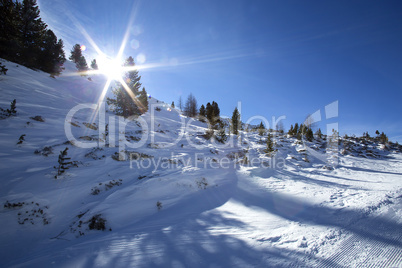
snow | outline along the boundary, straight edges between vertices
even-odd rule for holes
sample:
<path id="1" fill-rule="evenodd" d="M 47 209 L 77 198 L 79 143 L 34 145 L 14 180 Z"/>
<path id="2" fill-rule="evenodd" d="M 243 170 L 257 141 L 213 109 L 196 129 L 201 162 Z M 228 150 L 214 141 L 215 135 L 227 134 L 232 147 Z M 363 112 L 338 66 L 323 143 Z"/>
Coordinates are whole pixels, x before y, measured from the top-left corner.
<path id="1" fill-rule="evenodd" d="M 273 158 L 264 154 L 265 144 L 257 133 L 241 132 L 240 137 L 231 136 L 227 146 L 203 139 L 207 124 L 182 116 L 178 109 L 168 109 L 170 105 L 151 97 L 149 111 L 132 122 L 124 121 L 109 112 L 104 113 L 110 132 L 106 140 L 97 114 L 92 109 L 83 109 L 74 114 L 71 121 L 66 120 L 68 112 L 78 104 L 97 104 L 106 80 L 103 76 L 84 77 L 71 75 L 74 71 L 73 63 L 66 62 L 66 71 L 60 77 L 52 78 L 46 73 L 34 71 L 10 62 L 5 62 L 8 72 L 0 77 L 0 108 L 7 109 L 13 99 L 17 99 L 17 115 L 0 120 L 0 175 L 1 180 L 0 197 L 0 267 L 44 266 L 71 267 L 277 267 L 300 266 L 340 267 L 371 266 L 402 267 L 402 154 L 373 144 L 366 145 L 354 142 L 349 153 L 337 155 L 339 166 L 332 168 L 321 162 L 293 138 L 276 138 L 278 150 Z M 77 164 L 55 179 L 58 154 L 67 147 L 68 157 Z M 71 128 L 76 141 L 100 143 L 100 147 L 82 148 L 72 145 L 65 133 L 65 124 Z M 89 230 L 88 225 L 92 217 L 100 214 L 106 221 L 105 230 Z M 323 154 L 322 142 L 306 143 Z M 115 160 L 121 150 L 126 150 L 124 162 Z M 33 116 L 41 116 L 46 122 L 33 121 Z M 27 136 L 22 144 L 16 144 L 23 133 Z M 239 163 L 245 155 L 252 164 Z M 154 105 L 160 105 L 161 111 L 154 110 Z M 141 128 L 141 122 L 149 128 Z"/>

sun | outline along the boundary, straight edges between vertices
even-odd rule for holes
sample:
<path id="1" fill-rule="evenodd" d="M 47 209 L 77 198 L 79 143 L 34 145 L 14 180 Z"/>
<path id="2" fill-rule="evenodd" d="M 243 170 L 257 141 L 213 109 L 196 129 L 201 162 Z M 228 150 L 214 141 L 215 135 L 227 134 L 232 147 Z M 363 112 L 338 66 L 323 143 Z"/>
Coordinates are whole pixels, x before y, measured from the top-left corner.
<path id="1" fill-rule="evenodd" d="M 98 64 L 99 72 L 105 75 L 110 80 L 121 80 L 122 76 L 123 76 L 124 72 L 121 61 L 120 60 L 116 58 L 112 58 L 102 55 L 101 54 L 98 58 Z"/>

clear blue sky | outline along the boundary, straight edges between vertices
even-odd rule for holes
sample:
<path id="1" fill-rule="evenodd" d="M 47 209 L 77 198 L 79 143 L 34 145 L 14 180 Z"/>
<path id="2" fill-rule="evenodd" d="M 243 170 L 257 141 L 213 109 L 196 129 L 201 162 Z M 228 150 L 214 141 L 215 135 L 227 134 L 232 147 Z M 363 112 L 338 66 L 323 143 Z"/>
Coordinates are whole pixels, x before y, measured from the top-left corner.
<path id="1" fill-rule="evenodd" d="M 214 100 L 219 104 L 222 114 L 230 116 L 238 101 L 242 101 L 242 117 L 244 121 L 255 115 L 268 117 L 286 115 L 284 123 L 286 129 L 295 122 L 302 122 L 306 116 L 334 101 L 339 100 L 339 117 L 321 123 L 324 128 L 327 122 L 339 122 L 340 133 L 361 135 L 366 130 L 373 136 L 376 129 L 383 131 L 394 141 L 402 141 L 402 1 L 235 1 L 200 1 L 178 0 L 116 1 L 38 0 L 42 18 L 66 44 L 66 56 L 70 55 L 71 46 L 76 43 L 85 44 L 88 48 L 85 53 L 88 63 L 97 54 L 71 18 L 75 18 L 105 53 L 111 56 L 116 55 L 128 25 L 131 32 L 123 55 L 145 60 L 146 64 L 162 64 L 166 66 L 141 71 L 143 85 L 150 94 L 166 102 L 177 101 L 180 95 L 185 99 L 189 93 L 193 93 L 201 105 Z"/>

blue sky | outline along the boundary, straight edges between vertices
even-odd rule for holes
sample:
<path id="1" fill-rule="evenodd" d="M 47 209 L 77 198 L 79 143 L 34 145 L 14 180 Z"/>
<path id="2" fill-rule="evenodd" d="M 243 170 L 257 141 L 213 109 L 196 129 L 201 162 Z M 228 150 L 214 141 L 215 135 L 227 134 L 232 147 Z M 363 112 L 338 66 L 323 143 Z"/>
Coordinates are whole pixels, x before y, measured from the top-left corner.
<path id="1" fill-rule="evenodd" d="M 123 57 L 131 56 L 147 64 L 157 64 L 162 66 L 141 71 L 143 85 L 150 94 L 166 102 L 177 101 L 180 95 L 185 99 L 189 93 L 193 93 L 200 104 L 215 101 L 219 104 L 222 114 L 230 116 L 239 100 L 242 104 L 242 121 L 256 115 L 267 117 L 286 115 L 285 129 L 295 122 L 303 122 L 307 115 L 321 109 L 323 119 L 319 125 L 324 130 L 327 123 L 338 122 L 340 133 L 361 135 L 366 130 L 373 136 L 376 129 L 383 131 L 394 141 L 402 142 L 402 31 L 402 1 L 199 1 L 179 0 L 119 1 L 86 1 L 38 0 L 42 18 L 57 35 L 65 41 L 66 56 L 69 56 L 71 48 L 75 43 L 85 44 L 88 48 L 85 54 L 88 64 L 97 54 L 77 25 L 81 25 L 102 51 L 113 57 L 117 54 L 127 28 L 130 32 Z M 339 101 L 339 117 L 325 120 L 324 107 L 334 101 Z"/>

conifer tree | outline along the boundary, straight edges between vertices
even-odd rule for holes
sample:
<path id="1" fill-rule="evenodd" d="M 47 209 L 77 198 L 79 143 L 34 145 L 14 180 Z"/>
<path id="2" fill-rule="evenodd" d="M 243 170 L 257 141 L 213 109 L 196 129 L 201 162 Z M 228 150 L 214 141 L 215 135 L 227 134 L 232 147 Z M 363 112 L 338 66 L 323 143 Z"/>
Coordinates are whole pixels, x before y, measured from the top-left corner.
<path id="1" fill-rule="evenodd" d="M 322 138 L 322 133 L 320 127 L 316 132 L 315 134 L 319 140 Z"/>
<path id="2" fill-rule="evenodd" d="M 146 113 L 148 110 L 148 95 L 145 89 L 145 87 L 143 87 L 142 90 L 139 95 L 138 98 L 140 104 L 139 106 L 139 110 L 141 114 Z"/>
<path id="3" fill-rule="evenodd" d="M 274 150 L 273 142 L 272 140 L 272 136 L 269 132 L 268 134 L 267 141 L 266 145 L 267 145 L 266 149 L 263 151 L 267 154 L 269 154 L 273 152 Z"/>
<path id="4" fill-rule="evenodd" d="M 293 135 L 293 126 L 292 124 L 288 132 L 289 135 Z"/>
<path id="5" fill-rule="evenodd" d="M 388 139 L 387 135 L 383 132 L 379 135 L 379 139 L 380 143 L 384 144 L 388 143 Z"/>
<path id="6" fill-rule="evenodd" d="M 258 132 L 260 136 L 263 136 L 265 133 L 265 127 L 262 121 L 261 122 L 258 128 Z"/>
<path id="7" fill-rule="evenodd" d="M 297 135 L 298 131 L 299 131 L 299 127 L 298 123 L 295 123 L 295 125 L 293 129 L 293 135 Z"/>
<path id="8" fill-rule="evenodd" d="M 306 126 L 304 124 L 300 124 L 299 128 L 298 133 L 299 134 L 302 136 L 304 136 L 306 131 Z"/>
<path id="9" fill-rule="evenodd" d="M 173 102 L 172 100 L 171 108 L 175 108 L 174 100 Z"/>
<path id="10" fill-rule="evenodd" d="M 220 116 L 220 110 L 218 105 L 214 100 L 211 105 L 213 110 L 213 113 L 215 118 L 219 118 Z"/>
<path id="11" fill-rule="evenodd" d="M 2 74 L 6 75 L 6 74 L 8 70 L 5 65 L 3 65 L 0 61 L 0 76 Z"/>
<path id="12" fill-rule="evenodd" d="M 51 30 L 47 29 L 47 26 L 40 17 L 40 12 L 36 0 L 25 0 L 21 1 L 1 0 L 0 5 L 0 57 L 23 65 L 30 68 L 37 69 L 53 74 L 60 74 L 65 58 L 63 47 L 63 43 L 61 39 L 57 40 L 57 38 Z"/>
<path id="13" fill-rule="evenodd" d="M 206 117 L 206 113 L 205 106 L 202 104 L 199 111 L 199 115 L 204 118 Z"/>
<path id="14" fill-rule="evenodd" d="M 57 169 L 57 175 L 54 177 L 56 178 L 61 175 L 67 170 L 72 163 L 71 161 L 67 161 L 71 159 L 72 158 L 68 158 L 67 155 L 68 148 L 66 146 L 66 149 L 60 152 L 58 160 L 59 166 L 57 167 L 53 167 Z"/>
<path id="15" fill-rule="evenodd" d="M 6 110 L 10 117 L 11 116 L 15 116 L 17 112 L 16 109 L 16 99 L 15 99 L 11 102 L 10 107 L 11 108 Z"/>
<path id="16" fill-rule="evenodd" d="M 232 133 L 236 135 L 238 134 L 239 126 L 241 122 L 240 121 L 240 114 L 236 106 L 235 108 L 232 115 Z"/>
<path id="17" fill-rule="evenodd" d="M 25 66 L 31 68 L 38 68 L 38 60 L 41 50 L 40 44 L 43 40 L 47 26 L 40 17 L 40 12 L 36 0 L 23 0 L 22 7 L 20 11 L 21 25 L 20 33 L 21 43 L 21 52 L 19 56 L 19 61 Z"/>
<path id="18" fill-rule="evenodd" d="M 125 74 L 125 80 L 129 89 L 128 93 L 122 84 L 118 84 L 116 88 L 112 90 L 115 98 L 107 98 L 107 104 L 111 106 L 111 110 L 115 112 L 117 115 L 121 115 L 127 117 L 144 113 L 148 110 L 148 96 L 144 87 L 141 92 L 139 90 L 141 86 L 140 80 L 141 76 L 138 75 L 138 70 L 134 69 Z M 130 56 L 125 62 L 124 66 L 130 66 L 134 67 L 135 65 L 134 59 Z"/>
<path id="19" fill-rule="evenodd" d="M 311 128 L 307 128 L 306 134 L 304 135 L 306 135 L 306 139 L 311 142 L 313 141 L 314 136 L 313 132 Z"/>
<path id="20" fill-rule="evenodd" d="M 0 57 L 14 62 L 19 62 L 18 53 L 20 52 L 22 45 L 22 39 L 20 29 L 22 28 L 21 11 L 22 5 L 20 2 L 16 2 L 12 0 L 1 0 L 0 9 Z"/>
<path id="21" fill-rule="evenodd" d="M 85 58 L 82 54 L 81 47 L 79 44 L 75 44 L 72 49 L 71 52 L 71 54 L 69 58 L 72 61 L 76 64 L 76 67 L 80 72 L 85 71 L 88 69 L 87 63 Z"/>
<path id="22" fill-rule="evenodd" d="M 214 112 L 213 106 L 208 102 L 206 106 L 206 117 L 210 123 L 212 125 L 216 124 L 213 122 L 214 120 L 215 115 Z"/>
<path id="23" fill-rule="evenodd" d="M 217 141 L 221 143 L 225 143 L 227 139 L 227 134 L 226 136 L 225 128 L 222 126 L 218 131 L 215 138 L 216 138 Z"/>
<path id="24" fill-rule="evenodd" d="M 98 66 L 96 60 L 97 59 L 93 59 L 91 62 L 91 68 L 94 70 L 98 70 Z"/>
<path id="25" fill-rule="evenodd" d="M 63 48 L 63 42 L 60 38 L 58 41 L 56 35 L 51 30 L 47 30 L 44 36 L 41 52 L 39 59 L 39 66 L 38 68 L 45 72 L 56 75 L 60 74 L 62 70 L 62 66 L 66 59 Z"/>

